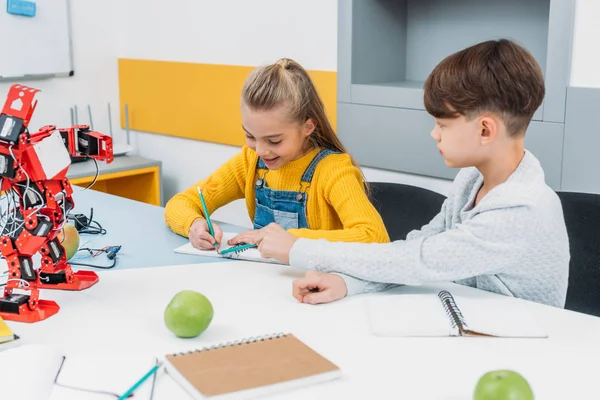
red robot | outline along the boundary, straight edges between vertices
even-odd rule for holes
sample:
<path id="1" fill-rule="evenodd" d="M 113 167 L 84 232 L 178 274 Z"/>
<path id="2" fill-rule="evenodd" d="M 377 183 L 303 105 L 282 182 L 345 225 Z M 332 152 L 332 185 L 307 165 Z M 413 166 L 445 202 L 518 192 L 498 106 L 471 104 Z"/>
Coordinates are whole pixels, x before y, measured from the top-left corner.
<path id="1" fill-rule="evenodd" d="M 66 129 L 58 129 L 51 125 L 43 126 L 38 132 L 32 133 L 28 130 L 28 125 L 37 104 L 35 97 L 39 90 L 15 84 L 10 89 L 4 106 L 0 114 L 0 189 L 2 193 L 0 200 L 0 250 L 8 265 L 8 278 L 3 295 L 0 299 L 0 315 L 3 319 L 25 322 L 36 322 L 47 318 L 57 313 L 59 309 L 57 302 L 39 299 L 39 288 L 71 290 L 82 290 L 94 285 L 99 279 L 93 271 L 82 271 L 74 272 L 67 262 L 64 248 L 61 244 L 58 236 L 67 220 L 68 213 L 73 209 L 72 188 L 66 176 L 72 157 L 87 157 L 109 163 L 113 161 L 112 137 L 91 130 L 85 125 L 76 125 Z M 33 257 L 39 255 L 41 259 L 36 267 Z"/>

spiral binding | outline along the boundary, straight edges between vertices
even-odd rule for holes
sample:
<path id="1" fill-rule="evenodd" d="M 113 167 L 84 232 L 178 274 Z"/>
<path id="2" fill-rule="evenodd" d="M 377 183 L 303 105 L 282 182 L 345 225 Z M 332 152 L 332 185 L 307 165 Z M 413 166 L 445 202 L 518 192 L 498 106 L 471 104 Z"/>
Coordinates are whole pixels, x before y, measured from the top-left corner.
<path id="1" fill-rule="evenodd" d="M 463 336 L 468 330 L 467 325 L 463 316 L 452 295 L 447 290 L 443 290 L 437 293 L 450 320 L 453 328 L 458 329 L 460 336 Z"/>
<path id="2" fill-rule="evenodd" d="M 215 345 L 207 346 L 200 349 L 196 349 L 185 352 L 173 353 L 172 356 L 175 357 L 181 356 L 208 351 L 216 350 L 224 348 L 238 346 L 260 342 L 264 342 L 270 340 L 286 337 L 287 335 L 283 333 L 277 333 L 275 334 L 258 336 L 254 337 L 246 338 L 238 340 L 226 342 Z"/>
<path id="3" fill-rule="evenodd" d="M 225 257 L 231 257 L 235 255 L 237 255 L 248 250 L 252 248 L 253 247 L 249 247 L 245 248 L 237 249 L 233 251 L 223 255 Z"/>

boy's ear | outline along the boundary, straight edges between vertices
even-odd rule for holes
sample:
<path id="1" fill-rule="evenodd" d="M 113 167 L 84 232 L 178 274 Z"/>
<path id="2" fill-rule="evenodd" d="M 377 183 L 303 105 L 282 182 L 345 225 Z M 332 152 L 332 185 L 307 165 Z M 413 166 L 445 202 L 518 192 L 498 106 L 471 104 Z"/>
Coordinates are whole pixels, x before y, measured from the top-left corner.
<path id="1" fill-rule="evenodd" d="M 312 118 L 308 118 L 304 124 L 303 133 L 305 137 L 306 137 L 313 133 L 316 127 L 316 125 Z"/>
<path id="2" fill-rule="evenodd" d="M 489 144 L 494 141 L 498 134 L 499 126 L 497 120 L 491 116 L 485 114 L 481 119 L 479 124 L 480 134 L 480 139 L 481 145 L 485 145 Z"/>

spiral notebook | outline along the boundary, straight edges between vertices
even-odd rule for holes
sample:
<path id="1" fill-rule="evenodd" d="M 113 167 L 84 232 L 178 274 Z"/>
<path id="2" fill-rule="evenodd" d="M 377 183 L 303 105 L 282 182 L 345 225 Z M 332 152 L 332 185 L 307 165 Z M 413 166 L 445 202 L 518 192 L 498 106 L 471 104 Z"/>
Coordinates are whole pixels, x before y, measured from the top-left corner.
<path id="1" fill-rule="evenodd" d="M 367 312 L 372 333 L 376 336 L 389 337 L 408 336 L 425 337 L 429 336 L 438 337 L 460 336 L 546 338 L 547 334 L 529 309 L 526 303 L 513 298 L 495 295 L 484 296 L 454 295 L 447 290 L 441 290 L 427 294 L 404 294 L 380 296 L 367 299 Z"/>
<path id="2" fill-rule="evenodd" d="M 248 399 L 295 388 L 337 379 L 341 374 L 340 368 L 325 358 L 291 334 L 279 334 L 232 342 L 183 353 L 171 354 L 165 357 L 165 366 L 167 373 L 195 399 Z"/>
<path id="3" fill-rule="evenodd" d="M 260 262 L 279 264 L 283 264 L 277 260 L 268 258 L 262 258 L 257 248 L 242 248 L 245 246 L 240 246 L 241 250 L 228 252 L 225 254 L 220 253 L 233 248 L 237 246 L 228 246 L 227 241 L 236 236 L 239 233 L 227 232 L 223 232 L 222 242 L 219 251 L 215 250 L 201 250 L 197 249 L 189 242 L 186 244 L 174 249 L 174 252 L 184 254 L 203 256 L 207 257 L 226 258 Z"/>

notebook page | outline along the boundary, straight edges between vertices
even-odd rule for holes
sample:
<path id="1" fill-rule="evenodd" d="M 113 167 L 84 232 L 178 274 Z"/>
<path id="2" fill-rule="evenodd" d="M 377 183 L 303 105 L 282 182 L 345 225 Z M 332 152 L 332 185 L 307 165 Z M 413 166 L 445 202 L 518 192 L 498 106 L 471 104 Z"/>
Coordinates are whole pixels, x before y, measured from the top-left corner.
<path id="1" fill-rule="evenodd" d="M 62 356 L 56 349 L 40 345 L 21 345 L 21 346 L 0 352 L 0 379 L 2 383 L 0 388 L 1 398 L 25 400 L 32 400 L 47 399 L 52 392 L 54 379 L 62 361 Z"/>
<path id="2" fill-rule="evenodd" d="M 372 332 L 375 336 L 390 337 L 410 336 L 415 337 L 442 337 L 453 336 L 454 330 L 439 298 L 433 293 L 431 294 L 406 294 L 375 296 L 366 299 L 366 305 L 370 327 Z"/>
<path id="3" fill-rule="evenodd" d="M 252 261 L 271 263 L 278 264 L 282 264 L 278 260 L 262 258 L 259 251 L 255 248 L 248 249 L 236 254 L 234 253 L 230 253 L 226 255 L 222 255 L 217 252 L 217 250 L 200 250 L 193 247 L 190 242 L 175 249 L 174 252 L 184 254 L 220 258 L 228 258 Z M 225 232 L 224 231 L 220 249 L 221 251 L 236 246 L 228 246 L 227 241 L 236 236 L 239 233 Z"/>
<path id="4" fill-rule="evenodd" d="M 87 352 L 65 354 L 65 360 L 57 381 L 61 385 L 78 387 L 83 389 L 114 393 L 120 395 L 124 393 L 156 364 L 156 358 L 145 355 L 91 351 Z M 106 399 L 109 395 L 77 390 L 58 385 L 54 385 L 50 400 L 91 399 Z M 152 381 L 150 377 L 136 392 L 136 396 L 144 394 L 142 398 L 149 398 Z"/>
<path id="5" fill-rule="evenodd" d="M 525 338 L 529 337 L 542 338 L 547 337 L 547 333 L 543 327 L 539 324 L 534 315 L 529 309 L 527 302 L 505 296 L 475 297 L 470 297 L 453 294 L 456 303 L 463 315 L 468 328 L 476 332 L 501 337 L 520 337 Z"/>

